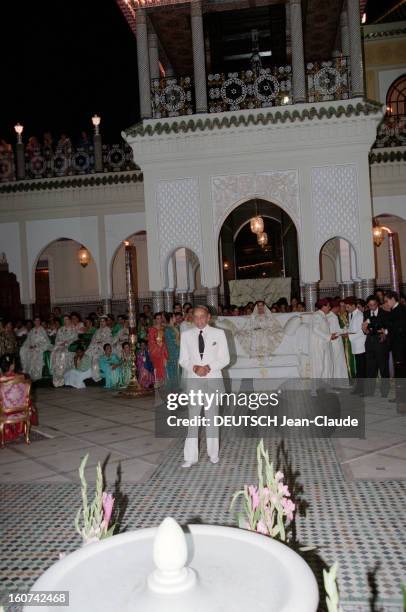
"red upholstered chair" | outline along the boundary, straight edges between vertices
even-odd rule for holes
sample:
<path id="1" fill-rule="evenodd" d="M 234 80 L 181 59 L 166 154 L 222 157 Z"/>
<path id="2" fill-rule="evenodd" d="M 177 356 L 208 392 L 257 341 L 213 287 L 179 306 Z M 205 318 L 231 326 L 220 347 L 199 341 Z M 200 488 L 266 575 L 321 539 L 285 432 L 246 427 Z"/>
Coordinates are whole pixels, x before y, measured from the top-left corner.
<path id="1" fill-rule="evenodd" d="M 19 377 L 4 382 L 0 382 L 0 424 L 1 446 L 4 447 L 5 441 L 5 424 L 16 425 L 20 424 L 24 427 L 20 433 L 24 433 L 26 443 L 29 444 L 30 422 L 32 407 L 30 399 L 31 381 L 22 379 Z"/>

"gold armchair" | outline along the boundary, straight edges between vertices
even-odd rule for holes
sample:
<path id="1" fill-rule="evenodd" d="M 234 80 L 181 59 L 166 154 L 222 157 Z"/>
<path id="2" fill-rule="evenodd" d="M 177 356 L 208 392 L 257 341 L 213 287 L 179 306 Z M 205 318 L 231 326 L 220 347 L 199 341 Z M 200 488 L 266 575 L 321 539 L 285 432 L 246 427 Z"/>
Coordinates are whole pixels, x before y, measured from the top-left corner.
<path id="1" fill-rule="evenodd" d="M 19 378 L 0 381 L 0 425 L 1 447 L 4 447 L 5 441 L 5 433 L 4 429 L 6 424 L 16 424 L 23 423 L 24 426 L 23 431 L 25 438 L 25 442 L 29 445 L 30 422 L 32 407 L 30 397 L 31 385 L 31 381 Z"/>

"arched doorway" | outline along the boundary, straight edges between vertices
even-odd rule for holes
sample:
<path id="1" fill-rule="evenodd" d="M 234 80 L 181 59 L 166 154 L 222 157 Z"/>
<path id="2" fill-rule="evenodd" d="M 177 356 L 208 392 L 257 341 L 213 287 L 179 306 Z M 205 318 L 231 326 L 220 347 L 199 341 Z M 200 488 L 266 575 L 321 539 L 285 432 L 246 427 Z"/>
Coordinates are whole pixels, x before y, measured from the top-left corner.
<path id="1" fill-rule="evenodd" d="M 320 295 L 327 294 L 331 296 L 340 293 L 344 295 L 349 293 L 352 294 L 354 290 L 352 284 L 357 278 L 357 264 L 355 251 L 349 241 L 340 237 L 334 237 L 325 242 L 319 253 L 320 271 L 319 289 Z M 347 290 L 343 289 L 346 284 Z"/>
<path id="2" fill-rule="evenodd" d="M 35 303 L 34 312 L 45 319 L 49 316 L 51 307 L 56 305 L 67 311 L 75 309 L 80 312 L 84 309 L 93 309 L 100 301 L 97 267 L 91 253 L 85 246 L 74 240 L 67 238 L 60 238 L 55 240 L 42 250 L 36 261 L 34 272 L 35 278 Z"/>
<path id="3" fill-rule="evenodd" d="M 289 295 L 299 295 L 299 271 L 298 242 L 296 226 L 290 216 L 277 205 L 258 198 L 249 200 L 235 208 L 225 220 L 220 231 L 219 244 L 219 252 L 222 301 L 229 304 L 230 295 L 229 291 L 230 281 L 256 279 L 272 279 L 277 278 L 290 279 L 289 290 Z M 250 219 L 259 215 L 263 221 L 263 230 L 267 235 L 267 242 L 263 245 L 259 244 L 258 236 L 251 231 Z"/>
<path id="4" fill-rule="evenodd" d="M 132 276 L 134 285 L 133 288 L 134 293 L 137 298 L 137 308 L 141 310 L 144 303 L 149 303 L 150 299 L 148 269 L 147 239 L 147 235 L 145 231 L 140 231 L 126 237 L 117 248 L 113 256 L 111 264 L 111 280 L 112 292 L 113 312 L 120 313 L 126 311 L 127 307 L 126 272 L 125 271 L 125 249 L 124 242 L 128 241 L 133 249 L 132 258 L 132 266 L 133 264 Z"/>
<path id="5" fill-rule="evenodd" d="M 175 299 L 183 303 L 187 301 L 194 302 L 196 297 L 201 294 L 203 290 L 201 285 L 200 272 L 200 262 L 198 257 L 191 249 L 184 247 L 178 247 L 169 257 L 167 263 L 167 288 L 174 292 Z"/>

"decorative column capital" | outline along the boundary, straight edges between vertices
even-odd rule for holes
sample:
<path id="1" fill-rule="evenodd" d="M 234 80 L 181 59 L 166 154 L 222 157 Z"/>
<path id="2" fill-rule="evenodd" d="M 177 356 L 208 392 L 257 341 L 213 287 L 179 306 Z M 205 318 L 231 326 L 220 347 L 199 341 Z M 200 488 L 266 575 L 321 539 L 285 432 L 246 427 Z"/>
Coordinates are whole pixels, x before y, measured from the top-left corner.
<path id="1" fill-rule="evenodd" d="M 191 0 L 190 5 L 191 13 L 191 17 L 197 17 L 202 16 L 202 1 L 200 0 Z"/>

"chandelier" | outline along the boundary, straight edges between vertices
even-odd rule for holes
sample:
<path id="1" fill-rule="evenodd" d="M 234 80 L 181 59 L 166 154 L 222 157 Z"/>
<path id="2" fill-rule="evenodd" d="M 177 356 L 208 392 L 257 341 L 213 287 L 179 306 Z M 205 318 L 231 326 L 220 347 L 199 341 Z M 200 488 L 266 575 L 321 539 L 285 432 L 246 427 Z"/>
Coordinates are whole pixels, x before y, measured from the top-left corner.
<path id="1" fill-rule="evenodd" d="M 253 233 L 258 235 L 264 232 L 264 223 L 263 218 L 259 215 L 258 214 L 258 204 L 256 199 L 255 202 L 255 216 L 250 219 L 250 228 Z"/>
<path id="2" fill-rule="evenodd" d="M 90 254 L 88 250 L 82 245 L 78 251 L 78 259 L 80 264 L 84 269 L 90 262 Z"/>
<path id="3" fill-rule="evenodd" d="M 262 233 L 258 233 L 257 238 L 258 244 L 262 247 L 266 246 L 268 242 L 268 236 L 266 232 L 260 232 Z"/>

